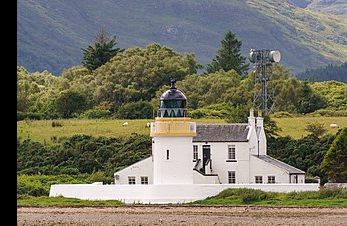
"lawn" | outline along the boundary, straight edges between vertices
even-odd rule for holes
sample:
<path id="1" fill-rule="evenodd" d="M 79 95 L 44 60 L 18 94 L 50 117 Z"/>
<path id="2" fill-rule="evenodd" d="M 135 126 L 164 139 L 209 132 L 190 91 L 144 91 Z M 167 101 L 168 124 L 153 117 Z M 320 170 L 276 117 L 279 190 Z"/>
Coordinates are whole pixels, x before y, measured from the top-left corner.
<path id="1" fill-rule="evenodd" d="M 145 126 L 148 122 L 153 121 L 152 119 L 132 120 L 92 120 L 71 119 L 67 120 L 44 120 L 34 121 L 26 120 L 17 122 L 17 135 L 20 139 L 24 139 L 28 138 L 39 141 L 49 143 L 60 138 L 69 137 L 76 134 L 85 134 L 95 136 L 122 137 L 127 136 L 133 133 L 145 134 L 149 134 L 149 128 Z M 342 127 L 347 127 L 347 117 L 294 117 L 292 118 L 274 118 L 278 125 L 282 130 L 279 134 L 282 136 L 288 135 L 295 138 L 299 138 L 306 135 L 305 127 L 307 123 L 314 122 L 320 122 L 324 124 L 329 133 L 336 133 L 338 129 L 329 127 L 330 123 L 335 123 Z M 223 120 L 219 119 L 196 119 L 196 123 L 223 123 Z M 52 121 L 59 122 L 62 126 L 60 127 L 52 127 Z M 122 126 L 123 122 L 128 122 L 129 126 Z"/>

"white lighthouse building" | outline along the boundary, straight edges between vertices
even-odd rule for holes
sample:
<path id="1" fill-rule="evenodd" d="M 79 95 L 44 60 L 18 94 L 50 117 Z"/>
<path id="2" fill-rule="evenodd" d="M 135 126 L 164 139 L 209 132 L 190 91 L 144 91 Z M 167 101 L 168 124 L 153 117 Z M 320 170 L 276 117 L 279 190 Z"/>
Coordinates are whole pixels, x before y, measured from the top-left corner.
<path id="1" fill-rule="evenodd" d="M 183 203 L 206 198 L 217 194 L 226 188 L 250 188 L 276 192 L 305 191 L 315 191 L 319 190 L 319 184 L 305 184 L 305 172 L 271 157 L 267 155 L 266 138 L 263 125 L 263 119 L 260 114 L 256 117 L 251 109 L 247 122 L 234 124 L 197 124 L 187 117 L 187 99 L 183 92 L 176 88 L 172 82 L 170 89 L 163 93 L 160 99 L 160 105 L 158 115 L 150 127 L 150 135 L 152 139 L 152 155 L 115 173 L 115 183 L 110 185 L 94 184 L 60 184 L 51 186 L 50 196 L 60 196 L 84 199 L 99 200 L 120 200 L 126 203 Z"/>
<path id="2" fill-rule="evenodd" d="M 163 93 L 160 99 L 160 107 L 155 122 L 151 123 L 152 151 L 152 156 L 146 159 L 115 173 L 115 184 L 140 184 L 145 182 L 156 184 L 254 184 L 305 183 L 305 172 L 271 157 L 267 155 L 267 148 L 262 116 L 255 117 L 252 109 L 246 123 L 228 124 L 197 124 L 187 117 L 187 99 L 183 92 L 176 88 L 173 82 L 170 89 Z"/>

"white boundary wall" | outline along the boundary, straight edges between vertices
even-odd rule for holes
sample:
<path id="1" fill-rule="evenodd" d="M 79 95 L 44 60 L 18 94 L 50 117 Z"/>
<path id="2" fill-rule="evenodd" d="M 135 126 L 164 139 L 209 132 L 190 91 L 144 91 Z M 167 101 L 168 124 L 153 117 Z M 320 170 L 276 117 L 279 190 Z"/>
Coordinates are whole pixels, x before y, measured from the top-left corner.
<path id="1" fill-rule="evenodd" d="M 315 184 L 213 184 L 183 184 L 179 185 L 175 184 L 167 185 L 105 185 L 83 184 L 62 184 L 52 185 L 50 191 L 50 197 L 61 196 L 71 198 L 76 198 L 88 200 L 119 200 L 125 203 L 161 204 L 172 203 L 181 203 L 199 200 L 216 195 L 223 190 L 229 188 L 245 188 L 260 189 L 264 191 L 279 192 L 306 191 L 319 191 L 319 183 Z"/>

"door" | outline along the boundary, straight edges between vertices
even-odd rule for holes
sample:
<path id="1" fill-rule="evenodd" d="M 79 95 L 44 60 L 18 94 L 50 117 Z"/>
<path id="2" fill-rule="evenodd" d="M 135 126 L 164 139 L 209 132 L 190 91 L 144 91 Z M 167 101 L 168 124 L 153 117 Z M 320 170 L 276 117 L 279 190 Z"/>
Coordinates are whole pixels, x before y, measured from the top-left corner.
<path id="1" fill-rule="evenodd" d="M 203 145 L 203 166 L 202 170 L 205 174 L 205 166 L 206 162 L 210 159 L 210 145 Z"/>

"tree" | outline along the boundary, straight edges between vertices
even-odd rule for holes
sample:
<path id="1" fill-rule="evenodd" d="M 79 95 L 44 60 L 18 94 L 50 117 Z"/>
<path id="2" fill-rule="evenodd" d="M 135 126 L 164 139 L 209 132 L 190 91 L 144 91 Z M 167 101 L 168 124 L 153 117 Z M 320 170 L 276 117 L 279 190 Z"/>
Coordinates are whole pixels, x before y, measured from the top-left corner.
<path id="1" fill-rule="evenodd" d="M 114 35 L 112 39 L 110 39 L 105 29 L 101 29 L 96 36 L 94 46 L 89 45 L 86 49 L 82 48 L 83 52 L 83 59 L 82 63 L 84 67 L 85 67 L 91 71 L 93 71 L 110 60 L 113 57 L 118 54 L 118 53 L 123 51 L 123 49 L 117 48 L 114 47 L 117 45 L 116 36 L 115 37 Z"/>
<path id="2" fill-rule="evenodd" d="M 323 162 L 322 160 L 321 166 L 322 170 L 326 172 L 328 174 L 328 178 L 333 182 L 342 183 L 346 183 L 347 181 L 347 127 L 344 127 L 344 128 L 340 130 L 324 157 Z"/>
<path id="3" fill-rule="evenodd" d="M 325 133 L 326 133 L 327 130 L 328 129 L 324 128 L 324 124 L 322 123 L 315 122 L 317 123 L 308 123 L 305 128 L 306 131 L 317 137 L 319 137 L 323 135 Z"/>
<path id="4" fill-rule="evenodd" d="M 230 31 L 226 33 L 224 38 L 221 42 L 221 47 L 218 51 L 217 55 L 215 57 L 212 61 L 211 64 L 207 65 L 207 71 L 208 73 L 212 73 L 222 69 L 225 71 L 230 71 L 228 70 L 234 69 L 239 75 L 243 75 L 248 69 L 249 64 L 245 64 L 245 60 L 246 58 L 241 55 L 241 48 L 242 42 L 236 38 L 235 34 Z"/>
<path id="5" fill-rule="evenodd" d="M 153 108 L 149 102 L 147 101 L 137 101 L 139 102 L 128 103 L 123 105 L 119 108 L 118 113 L 119 117 L 126 119 L 146 119 L 153 118 Z"/>
<path id="6" fill-rule="evenodd" d="M 318 109 L 320 109 L 326 107 L 326 102 L 323 97 L 316 93 L 314 93 L 310 87 L 307 82 L 304 82 L 302 88 L 300 96 L 299 94 L 299 99 L 297 107 L 297 111 L 300 113 L 304 113 L 304 114 L 308 113 L 313 112 Z"/>
<path id="7" fill-rule="evenodd" d="M 68 118 L 74 116 L 74 114 L 78 114 L 82 112 L 87 109 L 88 104 L 86 96 L 84 94 L 77 91 L 71 90 L 66 90 L 68 91 L 63 91 L 60 95 L 56 100 L 56 108 L 58 112 L 63 116 L 61 117 Z"/>

